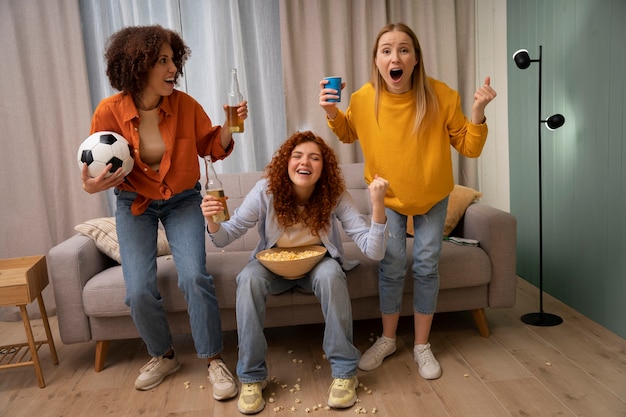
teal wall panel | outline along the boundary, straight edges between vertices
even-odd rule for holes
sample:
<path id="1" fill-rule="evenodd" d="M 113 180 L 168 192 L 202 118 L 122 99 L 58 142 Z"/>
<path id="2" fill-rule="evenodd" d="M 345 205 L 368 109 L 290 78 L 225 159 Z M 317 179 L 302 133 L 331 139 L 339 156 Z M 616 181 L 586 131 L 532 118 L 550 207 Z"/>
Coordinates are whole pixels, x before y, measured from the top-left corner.
<path id="1" fill-rule="evenodd" d="M 539 45 L 543 45 L 542 67 L 543 71 L 542 120 L 555 113 L 563 113 L 567 123 L 555 132 L 541 127 L 543 207 L 543 283 L 545 291 L 618 334 L 626 338 L 626 149 L 626 28 L 626 0 L 507 0 L 507 46 L 510 58 L 519 49 L 528 49 L 531 59 L 539 58 Z M 511 212 L 518 218 L 518 274 L 535 285 L 539 283 L 538 162 L 538 64 L 534 63 L 526 70 L 517 69 L 511 58 L 508 68 L 510 164 L 511 174 Z"/>

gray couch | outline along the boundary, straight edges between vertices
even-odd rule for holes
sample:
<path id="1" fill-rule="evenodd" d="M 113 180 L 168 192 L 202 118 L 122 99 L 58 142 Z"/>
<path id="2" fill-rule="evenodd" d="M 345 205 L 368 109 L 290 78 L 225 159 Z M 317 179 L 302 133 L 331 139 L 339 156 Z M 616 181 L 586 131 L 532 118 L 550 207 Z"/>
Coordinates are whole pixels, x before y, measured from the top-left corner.
<path id="1" fill-rule="evenodd" d="M 60 338 L 65 344 L 96 342 L 95 370 L 99 371 L 104 368 L 109 341 L 139 337 L 124 301 L 125 290 L 121 266 L 98 250 L 92 239 L 81 234 L 77 234 L 49 250 L 48 267 L 56 299 Z M 480 333 L 488 338 L 489 332 L 484 309 L 514 306 L 516 294 L 516 219 L 510 214 L 482 203 L 472 203 L 452 235 L 479 240 L 479 247 L 462 246 L 445 241 L 440 262 L 440 290 L 437 312 L 471 311 Z M 215 248 L 207 237 L 207 270 L 214 275 L 224 331 L 236 329 L 235 308 L 236 275 L 246 263 L 259 237 L 256 229 L 251 229 L 242 238 L 223 249 Z M 361 264 L 347 274 L 354 320 L 380 318 L 378 295 L 378 262 L 367 259 L 350 239 L 344 235 L 346 257 L 359 259 Z M 265 327 L 289 326 L 324 322 L 318 301 L 314 296 L 296 291 L 269 297 Z M 173 334 L 186 334 L 190 332 L 185 300 L 177 286 L 177 276 L 172 257 L 168 255 L 158 257 L 158 281 Z M 260 173 L 221 174 L 231 213 L 239 205 L 248 191 L 260 177 Z M 366 185 L 363 181 L 363 164 L 346 164 L 342 166 L 348 189 L 365 216 L 371 214 Z M 401 315 L 412 315 L 412 281 L 410 267 L 407 276 Z M 412 238 L 407 241 L 409 259 Z"/>

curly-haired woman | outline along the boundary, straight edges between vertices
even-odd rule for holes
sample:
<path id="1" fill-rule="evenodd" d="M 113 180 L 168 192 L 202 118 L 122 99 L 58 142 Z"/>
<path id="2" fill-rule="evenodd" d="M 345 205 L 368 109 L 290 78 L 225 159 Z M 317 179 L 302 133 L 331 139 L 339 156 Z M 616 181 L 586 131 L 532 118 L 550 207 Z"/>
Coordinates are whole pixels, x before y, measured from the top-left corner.
<path id="1" fill-rule="evenodd" d="M 125 178 L 120 168 L 106 179 L 110 164 L 98 177 L 89 177 L 85 163 L 82 172 L 83 188 L 90 194 L 114 187 L 117 196 L 116 225 L 120 248 L 123 273 L 127 290 L 126 301 L 131 310 L 131 315 L 152 359 L 140 371 L 134 386 L 140 390 L 149 390 L 161 383 L 164 378 L 181 368 L 172 347 L 172 338 L 157 285 L 157 232 L 160 220 L 165 229 L 178 274 L 178 285 L 185 294 L 193 339 L 198 357 L 209 360 L 209 378 L 213 384 L 213 397 L 219 400 L 235 397 L 238 391 L 233 378 L 220 357 L 223 346 L 220 315 L 212 276 L 207 273 L 204 232 L 204 220 L 199 206 L 201 202 L 198 156 L 210 155 L 214 159 L 223 159 L 233 151 L 234 143 L 228 129 L 213 124 L 199 103 L 187 94 L 175 89 L 176 82 L 183 73 L 183 66 L 191 52 L 177 33 L 157 25 L 124 28 L 110 37 L 105 54 L 109 83 L 120 92 L 101 101 L 93 115 L 90 132 L 111 131 L 119 133 L 129 141 L 134 163 L 132 171 Z M 239 106 L 238 113 L 243 118 L 247 118 L 247 104 L 244 100 Z"/>
<path id="2" fill-rule="evenodd" d="M 236 309 L 239 346 L 237 373 L 242 385 L 237 407 L 242 414 L 259 413 L 266 406 L 262 394 L 268 375 L 265 359 L 267 344 L 263 331 L 267 294 L 278 294 L 295 287 L 300 287 L 315 294 L 321 304 L 326 326 L 323 343 L 323 349 L 330 363 L 333 379 L 327 405 L 336 408 L 349 408 L 356 402 L 357 366 L 360 354 L 352 342 L 352 322 L 351 307 L 344 268 L 350 269 L 344 257 L 339 230 L 339 222 L 347 234 L 355 241 L 363 253 L 372 259 L 379 260 L 384 256 L 386 241 L 386 221 L 383 200 L 388 184 L 384 178 L 375 177 L 369 186 L 370 196 L 373 209 L 371 225 L 364 220 L 345 186 L 334 152 L 322 139 L 311 132 L 297 132 L 280 147 L 267 167 L 265 175 L 248 194 L 229 221 L 218 224 L 212 221 L 212 216 L 222 210 L 222 204 L 212 196 L 205 196 L 201 208 L 207 222 L 207 229 L 214 245 L 222 247 L 242 236 L 248 229 L 257 225 L 261 238 L 248 263 L 237 277 L 237 298 Z M 308 245 L 324 245 L 328 253 L 306 276 L 295 280 L 284 279 L 265 268 L 255 257 L 256 253 L 274 247 L 289 248 Z"/>

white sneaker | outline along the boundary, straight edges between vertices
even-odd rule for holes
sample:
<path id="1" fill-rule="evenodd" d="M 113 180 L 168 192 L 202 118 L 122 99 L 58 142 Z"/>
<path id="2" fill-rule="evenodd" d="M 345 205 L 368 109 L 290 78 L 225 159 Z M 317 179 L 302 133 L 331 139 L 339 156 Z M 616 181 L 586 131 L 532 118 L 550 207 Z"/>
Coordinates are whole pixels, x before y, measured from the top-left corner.
<path id="1" fill-rule="evenodd" d="M 159 357 L 154 357 L 145 365 L 140 370 L 140 374 L 135 382 L 135 388 L 139 390 L 149 390 L 159 385 L 163 380 L 167 376 L 174 373 L 179 370 L 181 366 L 176 357 L 169 359 L 163 356 L 157 356 Z"/>
<path id="2" fill-rule="evenodd" d="M 238 389 L 232 374 L 221 359 L 216 359 L 211 361 L 208 368 L 210 381 L 213 386 L 213 398 L 217 400 L 226 400 L 235 397 L 238 393 Z"/>
<path id="3" fill-rule="evenodd" d="M 426 344 L 414 345 L 414 358 L 419 367 L 419 372 L 422 377 L 429 380 L 439 378 L 441 375 L 441 368 L 438 362 L 432 353 L 430 343 Z"/>
<path id="4" fill-rule="evenodd" d="M 380 366 L 385 358 L 396 351 L 396 340 L 381 335 L 376 341 L 362 356 L 359 361 L 358 366 L 361 370 L 368 371 L 375 369 Z"/>

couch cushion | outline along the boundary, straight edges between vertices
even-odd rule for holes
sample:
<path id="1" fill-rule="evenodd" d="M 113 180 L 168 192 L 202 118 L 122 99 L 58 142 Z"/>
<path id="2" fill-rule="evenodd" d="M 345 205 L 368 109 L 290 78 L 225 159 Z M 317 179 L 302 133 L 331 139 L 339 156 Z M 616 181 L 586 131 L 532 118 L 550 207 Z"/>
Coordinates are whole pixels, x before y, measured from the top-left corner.
<path id="1" fill-rule="evenodd" d="M 116 229 L 115 217 L 100 218 L 92 219 L 75 226 L 75 230 L 93 239 L 99 250 L 119 263 L 121 262 L 120 252 Z M 157 252 L 159 256 L 167 255 L 171 253 L 170 248 L 164 231 L 159 227 L 157 237 Z"/>
<path id="2" fill-rule="evenodd" d="M 479 247 L 462 246 L 444 241 L 439 267 L 441 277 L 440 290 L 470 287 L 488 284 L 491 276 L 491 266 L 487 254 Z M 85 286 L 83 293 L 83 301 L 87 315 L 98 317 L 112 317 L 129 314 L 129 309 L 124 302 L 125 290 L 121 266 L 114 266 L 94 276 Z M 219 305 L 221 309 L 235 309 L 236 277 L 247 262 L 249 252 L 227 252 L 220 253 L 219 262 L 215 262 L 215 254 L 207 256 L 207 268 L 214 278 Z M 344 244 L 345 255 L 350 259 L 358 259 L 360 263 L 348 276 L 348 289 L 352 299 L 366 298 L 378 295 L 378 262 L 367 258 L 353 241 Z M 157 277 L 159 289 L 163 297 L 164 309 L 169 312 L 186 311 L 187 307 L 184 297 L 177 285 L 177 274 L 172 256 L 162 256 L 157 259 Z M 290 291 L 281 295 L 268 297 L 267 308 L 319 303 L 315 296 L 298 291 Z M 413 289 L 412 273 L 409 266 L 405 280 L 405 293 L 411 293 Z M 412 239 L 407 239 L 407 264 L 412 245 Z"/>
<path id="3" fill-rule="evenodd" d="M 482 193 L 469 187 L 463 186 L 456 184 L 449 196 L 446 218 L 445 220 L 443 236 L 449 236 L 450 234 L 458 224 L 463 217 L 467 208 L 468 208 L 471 203 L 482 197 Z M 409 216 L 407 218 L 407 234 L 411 236 L 414 235 L 413 218 Z"/>

